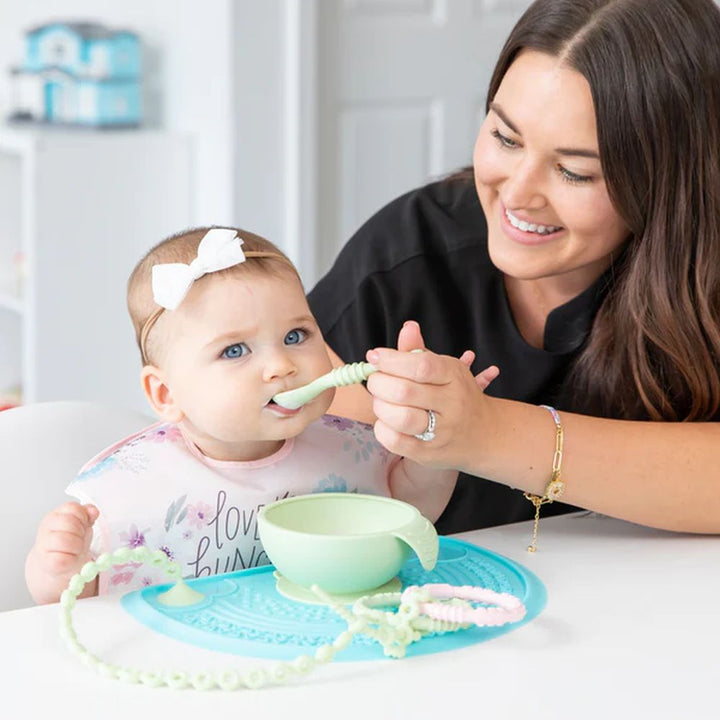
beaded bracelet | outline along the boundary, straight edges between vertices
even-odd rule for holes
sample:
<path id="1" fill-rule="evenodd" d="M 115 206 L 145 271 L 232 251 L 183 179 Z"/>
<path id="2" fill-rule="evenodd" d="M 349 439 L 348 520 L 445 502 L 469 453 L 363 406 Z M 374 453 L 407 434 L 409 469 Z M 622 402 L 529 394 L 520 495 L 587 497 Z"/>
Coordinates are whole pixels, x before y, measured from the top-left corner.
<path id="1" fill-rule="evenodd" d="M 553 458 L 552 471 L 543 496 L 541 497 L 528 492 L 524 492 L 524 497 L 535 505 L 535 510 L 532 539 L 531 544 L 527 547 L 527 551 L 533 553 L 537 551 L 537 538 L 541 505 L 550 504 L 561 497 L 565 489 L 565 484 L 560 478 L 563 450 L 563 428 L 559 414 L 553 407 L 546 405 L 539 406 L 546 409 L 552 414 L 556 427 L 555 450 Z"/>
<path id="2" fill-rule="evenodd" d="M 312 655 L 304 654 L 289 662 L 279 662 L 269 668 L 258 667 L 243 671 L 232 669 L 216 672 L 151 671 L 108 664 L 93 654 L 79 642 L 72 621 L 72 612 L 85 585 L 111 566 L 131 562 L 150 565 L 163 570 L 176 583 L 167 593 L 188 592 L 196 603 L 200 594 L 188 587 L 181 578 L 181 567 L 161 550 L 153 550 L 143 547 L 131 549 L 126 547 L 103 555 L 84 565 L 78 574 L 74 575 L 60 598 L 61 614 L 61 634 L 70 650 L 85 664 L 104 676 L 154 687 L 166 686 L 178 689 L 191 687 L 200 690 L 219 688 L 223 690 L 254 689 L 267 685 L 282 685 L 310 672 L 320 665 L 331 662 L 337 653 L 347 647 L 356 633 L 366 634 L 380 643 L 386 656 L 398 658 L 405 656 L 407 646 L 429 634 L 459 631 L 472 625 L 499 625 L 520 620 L 525 615 L 525 607 L 519 599 L 507 594 L 498 594 L 483 588 L 469 586 L 431 585 L 409 587 L 402 593 L 390 593 L 364 597 L 357 600 L 350 611 L 316 586 L 312 587 L 313 592 L 348 623 L 348 628 L 337 636 L 334 641 L 316 648 Z M 474 608 L 467 600 L 497 604 L 505 614 L 492 613 L 498 608 Z M 397 612 L 380 610 L 376 607 L 398 607 Z M 439 599 L 450 601 L 440 605 Z"/>

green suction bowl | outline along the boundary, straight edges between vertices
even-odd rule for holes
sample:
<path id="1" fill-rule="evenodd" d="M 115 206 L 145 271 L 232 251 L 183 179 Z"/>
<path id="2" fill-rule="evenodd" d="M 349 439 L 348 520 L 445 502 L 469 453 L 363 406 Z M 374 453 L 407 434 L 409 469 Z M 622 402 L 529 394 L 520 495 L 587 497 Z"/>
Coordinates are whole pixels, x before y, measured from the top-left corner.
<path id="1" fill-rule="evenodd" d="M 432 570 L 437 559 L 438 537 L 433 525 L 411 505 L 391 498 L 351 493 L 322 493 L 289 498 L 264 506 L 258 514 L 258 532 L 265 551 L 278 572 L 293 583 L 306 588 L 316 585 L 331 594 L 346 594 L 373 590 L 391 580 L 414 550 L 425 569 Z"/>

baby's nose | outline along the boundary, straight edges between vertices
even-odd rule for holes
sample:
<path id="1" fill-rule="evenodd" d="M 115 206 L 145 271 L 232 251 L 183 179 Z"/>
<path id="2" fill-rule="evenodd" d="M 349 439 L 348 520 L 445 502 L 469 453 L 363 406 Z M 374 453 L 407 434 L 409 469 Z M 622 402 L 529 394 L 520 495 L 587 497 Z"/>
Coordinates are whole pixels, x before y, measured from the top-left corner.
<path id="1" fill-rule="evenodd" d="M 264 376 L 266 381 L 270 381 L 274 379 L 286 377 L 295 374 L 297 369 L 292 359 L 287 352 L 280 351 L 272 353 L 265 366 Z"/>

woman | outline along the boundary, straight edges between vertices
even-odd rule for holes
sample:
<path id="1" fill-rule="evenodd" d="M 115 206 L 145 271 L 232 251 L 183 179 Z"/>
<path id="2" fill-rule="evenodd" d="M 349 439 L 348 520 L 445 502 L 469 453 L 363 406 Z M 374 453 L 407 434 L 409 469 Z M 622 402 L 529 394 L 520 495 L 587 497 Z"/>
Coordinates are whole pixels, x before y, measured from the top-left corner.
<path id="1" fill-rule="evenodd" d="M 657 528 L 704 533 L 720 532 L 720 344 L 720 9 L 710 0 L 537 0 L 517 23 L 502 52 L 490 83 L 486 118 L 478 134 L 471 171 L 412 192 L 388 205 L 358 231 L 309 298 L 337 362 L 366 358 L 380 367 L 363 388 L 340 391 L 332 411 L 375 422 L 376 437 L 390 450 L 430 465 L 458 467 L 464 474 L 437 528 L 447 533 L 534 517 L 541 503 L 547 513 L 568 510 L 553 499 Z M 474 353 L 473 371 L 495 364 L 501 372 L 485 391 L 466 366 Z M 398 352 L 427 346 L 425 353 Z M 538 405 L 556 406 L 557 415 Z"/>

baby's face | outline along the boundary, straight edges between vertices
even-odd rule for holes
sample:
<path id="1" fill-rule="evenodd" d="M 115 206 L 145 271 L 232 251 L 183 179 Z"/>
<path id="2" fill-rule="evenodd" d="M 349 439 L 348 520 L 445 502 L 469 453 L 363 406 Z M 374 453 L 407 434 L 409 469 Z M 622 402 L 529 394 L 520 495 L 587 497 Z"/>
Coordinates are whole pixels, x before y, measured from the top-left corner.
<path id="1" fill-rule="evenodd" d="M 169 314 L 167 327 L 169 342 L 163 367 L 171 395 L 184 416 L 181 423 L 186 433 L 206 455 L 223 460 L 251 460 L 267 456 L 280 447 L 280 441 L 298 434 L 327 411 L 335 391 L 329 390 L 298 410 L 290 411 L 277 406 L 271 399 L 277 393 L 304 385 L 330 370 L 331 366 L 320 331 L 311 313 L 299 281 L 288 273 L 279 277 L 252 274 L 242 278 L 231 275 L 206 277 L 192 288 L 178 309 Z"/>

